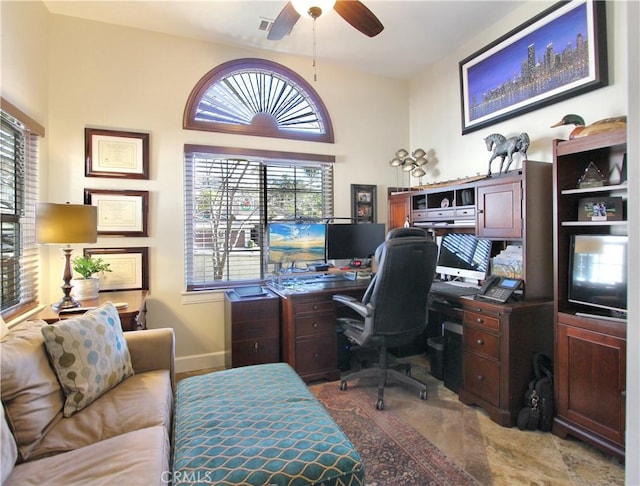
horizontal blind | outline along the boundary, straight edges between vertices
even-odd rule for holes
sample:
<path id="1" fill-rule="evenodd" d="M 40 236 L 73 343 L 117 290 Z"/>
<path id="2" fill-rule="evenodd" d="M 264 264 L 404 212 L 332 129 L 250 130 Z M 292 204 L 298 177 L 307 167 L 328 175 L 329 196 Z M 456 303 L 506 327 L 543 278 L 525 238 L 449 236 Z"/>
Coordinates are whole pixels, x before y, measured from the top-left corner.
<path id="1" fill-rule="evenodd" d="M 3 111 L 1 117 L 0 148 L 0 175 L 2 179 L 2 190 L 0 194 L 0 212 L 2 218 L 0 252 L 2 263 L 2 293 L 1 306 L 3 318 L 12 316 L 35 305 L 38 297 L 39 252 L 35 242 L 35 209 L 38 191 L 38 174 L 37 169 L 39 137 L 18 120 Z"/>
<path id="2" fill-rule="evenodd" d="M 258 157 L 232 157 L 206 152 L 200 146 L 198 151 L 185 151 L 185 272 L 187 289 L 192 290 L 226 286 L 235 282 L 249 283 L 263 280 L 266 272 L 266 250 L 265 231 L 267 222 L 299 219 L 320 220 L 331 216 L 333 207 L 333 167 L 330 163 L 273 159 Z"/>

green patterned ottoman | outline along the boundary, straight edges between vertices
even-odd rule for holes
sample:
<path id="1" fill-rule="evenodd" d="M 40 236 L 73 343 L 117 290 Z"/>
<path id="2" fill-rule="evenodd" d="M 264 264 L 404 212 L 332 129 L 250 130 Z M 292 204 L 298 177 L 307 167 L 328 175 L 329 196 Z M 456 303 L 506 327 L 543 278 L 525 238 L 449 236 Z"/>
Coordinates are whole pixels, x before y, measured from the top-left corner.
<path id="1" fill-rule="evenodd" d="M 344 433 L 291 367 L 283 362 L 237 368 L 184 379 L 178 383 L 174 427 L 173 484 L 257 485 L 364 485 L 364 468 L 360 456 Z"/>

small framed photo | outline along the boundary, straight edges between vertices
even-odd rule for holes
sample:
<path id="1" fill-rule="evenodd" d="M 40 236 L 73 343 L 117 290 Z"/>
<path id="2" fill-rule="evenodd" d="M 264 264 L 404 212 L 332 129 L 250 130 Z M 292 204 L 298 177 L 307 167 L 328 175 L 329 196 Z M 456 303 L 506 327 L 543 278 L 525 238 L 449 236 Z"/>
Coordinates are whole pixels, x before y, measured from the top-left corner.
<path id="1" fill-rule="evenodd" d="M 90 177 L 124 178 L 135 179 L 149 179 L 149 134 L 124 131 L 118 131 L 99 129 L 85 128 L 85 176 Z"/>
<path id="2" fill-rule="evenodd" d="M 130 247 L 126 248 L 84 248 L 84 255 L 103 259 L 105 262 L 110 264 L 111 272 L 103 272 L 100 279 L 100 291 L 141 290 L 149 290 L 148 259 L 148 247 Z"/>
<path id="3" fill-rule="evenodd" d="M 610 197 L 606 198 L 584 198 L 579 200 L 579 212 L 578 217 L 579 221 L 621 221 L 623 218 L 623 203 L 621 197 Z"/>
<path id="4" fill-rule="evenodd" d="M 96 206 L 98 218 L 98 235 L 103 235 L 133 237 L 148 237 L 148 232 L 147 228 L 149 191 L 125 190 L 121 191 L 111 190 L 85 189 L 84 199 L 86 204 Z"/>
<path id="5" fill-rule="evenodd" d="M 352 184 L 351 187 L 352 211 L 352 219 L 358 222 L 376 222 L 376 190 L 377 186 L 373 185 L 360 185 Z"/>

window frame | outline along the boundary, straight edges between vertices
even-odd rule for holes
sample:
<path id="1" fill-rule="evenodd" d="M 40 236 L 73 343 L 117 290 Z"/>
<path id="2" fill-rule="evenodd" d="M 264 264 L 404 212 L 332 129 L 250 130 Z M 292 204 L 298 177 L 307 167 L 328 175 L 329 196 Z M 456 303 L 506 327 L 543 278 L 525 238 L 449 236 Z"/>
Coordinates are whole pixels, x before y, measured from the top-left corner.
<path id="1" fill-rule="evenodd" d="M 226 62 L 217 66 L 203 76 L 194 87 L 188 98 L 183 116 L 183 128 L 195 130 L 298 140 L 334 143 L 334 137 L 332 123 L 327 109 L 317 92 L 306 80 L 290 69 L 280 64 L 268 60 L 256 58 L 244 58 Z M 266 73 L 270 73 L 284 82 L 287 87 L 293 89 L 304 98 L 321 124 L 324 131 L 320 133 L 290 130 L 284 130 L 279 127 L 276 120 L 271 117 L 268 109 L 262 110 L 247 102 L 247 109 L 256 111 L 250 124 L 223 123 L 211 121 L 203 121 L 197 119 L 198 108 L 204 96 L 211 87 L 217 83 L 224 83 L 231 77 L 238 73 L 251 71 Z M 221 101 L 218 106 L 222 109 L 227 109 Z"/>
<path id="2" fill-rule="evenodd" d="M 23 193 L 21 203 L 16 202 L 16 215 L 1 214 L 3 222 L 7 219 L 15 221 L 19 228 L 19 260 L 18 265 L 20 273 L 18 295 L 18 301 L 0 310 L 3 319 L 8 320 L 23 314 L 36 307 L 39 303 L 38 299 L 39 293 L 38 283 L 39 275 L 39 250 L 35 241 L 35 204 L 38 199 L 39 186 L 38 182 L 39 168 L 39 141 L 45 134 L 45 128 L 23 112 L 7 100 L 0 96 L 0 105 L 3 120 L 24 138 L 25 152 L 25 174 L 15 191 Z"/>
<path id="3" fill-rule="evenodd" d="M 194 261 L 197 244 L 196 231 L 194 226 L 196 222 L 195 199 L 194 188 L 188 184 L 193 183 L 193 168 L 188 167 L 190 155 L 195 153 L 208 154 L 215 158 L 242 159 L 247 159 L 252 162 L 273 167 L 284 164 L 303 165 L 308 162 L 331 166 L 331 176 L 330 187 L 323 186 L 323 212 L 332 214 L 323 214 L 322 218 L 318 218 L 314 220 L 332 218 L 334 206 L 333 181 L 335 156 L 266 150 L 186 144 L 184 148 L 185 174 L 184 184 L 185 188 L 185 286 L 187 291 L 196 291 L 228 288 L 234 285 L 258 283 L 264 281 L 264 277 L 268 270 L 268 266 L 264 258 L 264 250 L 261 250 L 260 278 L 235 280 L 227 279 L 196 283 L 194 279 L 195 267 Z M 266 188 L 262 180 L 259 190 L 261 195 L 261 206 L 259 210 L 260 234 L 264 236 L 269 220 L 267 202 Z M 227 247 L 227 255 L 232 251 Z M 308 220 L 305 216 L 301 215 L 303 220 Z"/>

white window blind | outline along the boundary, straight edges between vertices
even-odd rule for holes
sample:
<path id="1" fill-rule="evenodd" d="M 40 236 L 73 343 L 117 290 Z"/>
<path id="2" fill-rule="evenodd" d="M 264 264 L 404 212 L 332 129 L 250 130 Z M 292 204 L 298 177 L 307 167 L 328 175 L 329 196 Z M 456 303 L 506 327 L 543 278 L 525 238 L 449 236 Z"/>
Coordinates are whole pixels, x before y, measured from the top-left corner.
<path id="1" fill-rule="evenodd" d="M 35 305 L 38 298 L 38 272 L 39 264 L 38 251 L 35 241 L 35 209 L 38 191 L 38 179 L 37 166 L 39 137 L 31 131 L 20 121 L 2 110 L 1 115 L 0 148 L 0 169 L 1 185 L 0 200 L 1 232 L 0 253 L 2 269 L 1 308 L 3 318 L 12 316 Z"/>
<path id="2" fill-rule="evenodd" d="M 270 270 L 266 262 L 265 230 L 269 222 L 303 220 L 320 221 L 333 215 L 333 165 L 329 162 L 262 157 L 253 154 L 243 157 L 226 155 L 213 149 L 185 147 L 185 270 L 187 290 L 214 288 L 240 282 L 246 283 L 261 281 Z"/>

